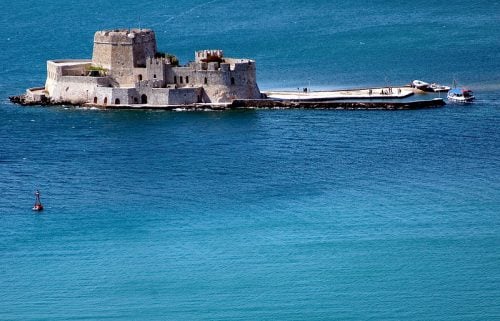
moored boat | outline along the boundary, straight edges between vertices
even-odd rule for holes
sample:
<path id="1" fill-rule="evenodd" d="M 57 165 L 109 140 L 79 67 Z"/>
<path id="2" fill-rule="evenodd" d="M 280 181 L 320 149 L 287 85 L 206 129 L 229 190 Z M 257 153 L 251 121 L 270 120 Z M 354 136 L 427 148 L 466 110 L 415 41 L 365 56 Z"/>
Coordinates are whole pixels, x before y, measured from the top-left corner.
<path id="1" fill-rule="evenodd" d="M 429 86 L 430 89 L 435 92 L 446 92 L 450 90 L 452 88 L 449 86 L 447 86 L 434 83 L 431 83 Z"/>
<path id="2" fill-rule="evenodd" d="M 415 80 L 413 81 L 412 82 L 412 87 L 425 91 L 430 91 L 429 83 L 419 80 Z"/>
<path id="3" fill-rule="evenodd" d="M 462 103 L 471 103 L 475 98 L 475 97 L 472 91 L 468 89 L 458 87 L 450 90 L 447 95 L 447 99 L 451 102 Z"/>

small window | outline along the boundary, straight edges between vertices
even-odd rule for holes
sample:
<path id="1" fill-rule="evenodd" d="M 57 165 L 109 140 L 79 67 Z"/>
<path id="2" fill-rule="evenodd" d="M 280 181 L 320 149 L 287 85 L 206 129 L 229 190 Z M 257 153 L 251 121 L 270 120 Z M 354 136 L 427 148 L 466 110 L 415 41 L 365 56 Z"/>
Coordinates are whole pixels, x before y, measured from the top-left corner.
<path id="1" fill-rule="evenodd" d="M 186 83 L 189 83 L 189 76 L 186 76 Z"/>
<path id="2" fill-rule="evenodd" d="M 207 83 L 208 85 L 208 80 L 205 76 L 204 81 L 205 86 Z"/>
<path id="3" fill-rule="evenodd" d="M 138 81 L 142 81 L 143 79 L 142 74 L 139 74 L 138 77 Z"/>
<path id="4" fill-rule="evenodd" d="M 231 85 L 235 85 L 235 81 L 234 77 L 231 77 Z"/>
<path id="5" fill-rule="evenodd" d="M 176 85 L 177 81 L 177 76 L 174 76 L 174 82 Z"/>
<path id="6" fill-rule="evenodd" d="M 183 78 L 184 77 L 180 76 L 180 81 L 181 85 L 183 82 Z"/>
<path id="7" fill-rule="evenodd" d="M 157 78 L 156 73 L 155 75 L 154 73 L 153 78 Z"/>

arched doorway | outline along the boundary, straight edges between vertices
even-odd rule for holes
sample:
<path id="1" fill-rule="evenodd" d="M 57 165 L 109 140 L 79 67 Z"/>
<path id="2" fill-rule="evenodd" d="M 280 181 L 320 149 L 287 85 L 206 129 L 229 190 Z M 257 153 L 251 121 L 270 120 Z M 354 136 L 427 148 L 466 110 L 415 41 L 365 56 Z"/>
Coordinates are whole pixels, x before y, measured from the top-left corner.
<path id="1" fill-rule="evenodd" d="M 106 105 L 108 101 L 107 97 L 105 97 L 104 100 L 103 104 L 104 102 L 104 105 Z"/>
<path id="2" fill-rule="evenodd" d="M 120 104 L 120 99 L 116 98 L 115 101 L 116 106 L 117 105 Z"/>
<path id="3" fill-rule="evenodd" d="M 98 98 L 96 97 L 94 97 L 93 102 L 95 104 L 97 104 Z"/>
<path id="4" fill-rule="evenodd" d="M 141 103 L 143 104 L 147 104 L 147 97 L 144 93 L 141 97 Z"/>

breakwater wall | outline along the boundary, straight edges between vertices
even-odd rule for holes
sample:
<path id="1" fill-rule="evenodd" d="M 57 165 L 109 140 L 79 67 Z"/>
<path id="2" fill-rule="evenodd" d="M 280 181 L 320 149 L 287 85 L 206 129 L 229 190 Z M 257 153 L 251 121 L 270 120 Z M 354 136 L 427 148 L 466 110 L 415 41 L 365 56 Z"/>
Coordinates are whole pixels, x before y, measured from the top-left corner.
<path id="1" fill-rule="evenodd" d="M 346 101 L 289 101 L 267 100 L 235 100 L 231 105 L 232 108 L 261 108 L 284 109 L 291 109 L 295 108 L 300 109 L 319 109 L 360 110 L 405 110 L 441 107 L 445 105 L 444 99 L 437 98 L 438 99 L 405 102 L 397 101 L 381 101 L 377 102 L 359 101 L 354 101 L 350 102 Z"/>
<path id="2" fill-rule="evenodd" d="M 152 110 L 156 109 L 163 110 L 221 110 L 244 109 L 326 109 L 349 110 L 406 110 L 443 107 L 445 103 L 443 99 L 437 98 L 431 100 L 411 101 L 406 102 L 396 101 L 381 101 L 377 102 L 363 101 L 293 101 L 262 99 L 235 100 L 231 103 L 221 104 L 209 104 L 173 105 L 155 105 L 143 104 L 121 105 L 110 105 L 104 106 L 100 105 L 86 104 L 82 105 L 69 102 L 61 102 L 53 103 L 47 100 L 39 101 L 26 100 L 24 95 L 9 97 L 11 102 L 25 106 L 30 105 L 67 105 L 87 107 L 94 107 L 106 109 L 127 109 L 131 110 L 140 109 L 147 109 Z"/>

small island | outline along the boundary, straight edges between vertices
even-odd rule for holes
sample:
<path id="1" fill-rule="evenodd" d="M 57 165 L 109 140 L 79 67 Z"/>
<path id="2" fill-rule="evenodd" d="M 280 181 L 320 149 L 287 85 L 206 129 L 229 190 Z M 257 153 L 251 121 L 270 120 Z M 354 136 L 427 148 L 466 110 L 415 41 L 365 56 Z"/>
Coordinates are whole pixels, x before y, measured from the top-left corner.
<path id="1" fill-rule="evenodd" d="M 182 67 L 174 55 L 158 51 L 154 30 L 146 29 L 115 29 L 95 32 L 92 59 L 78 59 L 51 60 L 47 61 L 47 77 L 44 87 L 30 88 L 22 95 L 10 97 L 10 101 L 23 105 L 69 105 L 121 109 L 153 109 L 188 110 L 211 109 L 215 110 L 241 108 L 325 108 L 348 109 L 409 109 L 438 107 L 444 105 L 444 101 L 440 99 L 405 102 L 396 100 L 413 94 L 413 89 L 404 87 L 363 89 L 346 91 L 333 91 L 312 93 L 305 88 L 303 92 L 273 92 L 261 93 L 256 80 L 256 65 L 254 60 L 238 58 L 226 58 L 222 50 L 205 50 L 195 51 L 195 60 Z M 379 98 L 387 101 L 370 101 Z"/>

